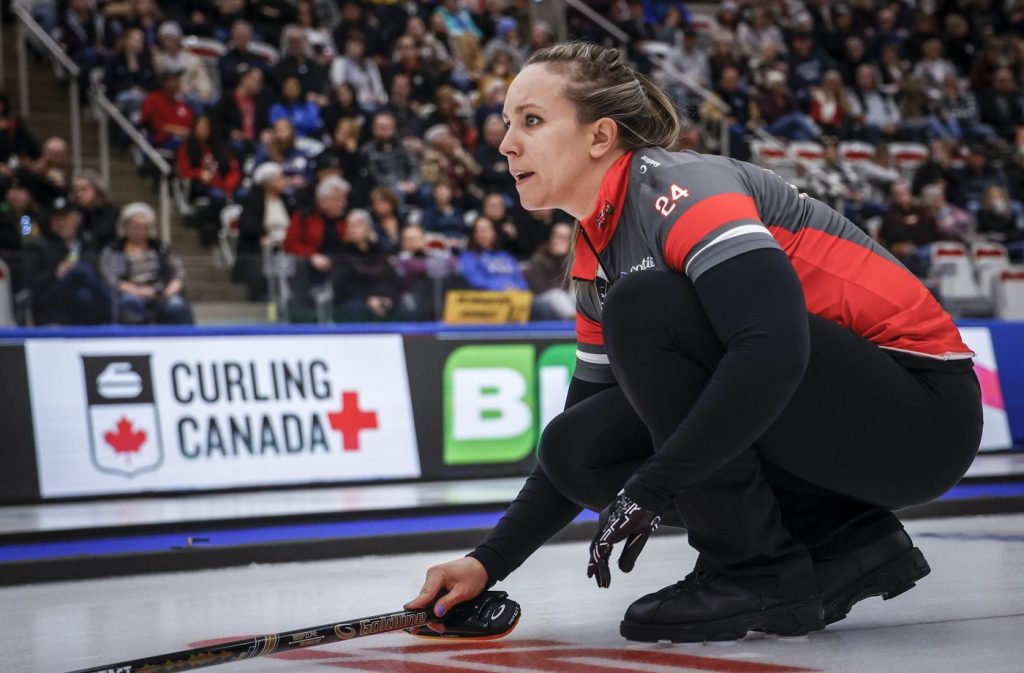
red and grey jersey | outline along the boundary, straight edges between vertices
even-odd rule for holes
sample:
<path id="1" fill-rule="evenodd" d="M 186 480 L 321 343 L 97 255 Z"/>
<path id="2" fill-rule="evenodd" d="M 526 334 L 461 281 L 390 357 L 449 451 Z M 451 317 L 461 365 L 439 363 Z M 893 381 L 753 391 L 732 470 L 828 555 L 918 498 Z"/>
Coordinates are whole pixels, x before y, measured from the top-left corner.
<path id="1" fill-rule="evenodd" d="M 650 148 L 625 154 L 609 170 L 602 183 L 594 213 L 582 221 L 572 274 L 576 281 L 578 361 L 576 377 L 598 382 L 613 381 L 603 343 L 602 308 L 605 294 L 620 276 L 650 269 L 675 270 L 695 280 L 717 264 L 748 251 L 764 248 L 780 249 L 787 255 L 801 282 L 808 311 L 842 325 L 883 348 L 925 358 L 941 360 L 968 359 L 974 355 L 962 341 L 957 327 L 924 285 L 895 258 L 834 209 L 802 193 L 774 173 L 751 164 L 717 156 Z"/>

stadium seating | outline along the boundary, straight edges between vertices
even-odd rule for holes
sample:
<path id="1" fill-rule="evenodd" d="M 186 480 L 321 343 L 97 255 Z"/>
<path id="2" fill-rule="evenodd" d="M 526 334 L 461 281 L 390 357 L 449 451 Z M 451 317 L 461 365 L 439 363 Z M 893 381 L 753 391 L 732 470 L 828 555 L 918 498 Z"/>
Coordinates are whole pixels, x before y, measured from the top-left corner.
<path id="1" fill-rule="evenodd" d="M 789 144 L 789 153 L 795 160 L 799 160 L 807 163 L 813 166 L 818 166 L 822 164 L 824 160 L 824 154 L 822 144 L 812 141 L 794 141 Z"/>
<path id="2" fill-rule="evenodd" d="M 751 144 L 752 160 L 757 164 L 776 173 L 785 180 L 792 181 L 797 178 L 797 163 L 794 157 L 787 148 L 782 141 L 775 141 L 753 140 Z"/>
<path id="3" fill-rule="evenodd" d="M 993 282 L 1001 272 L 1010 266 L 1010 262 L 1006 248 L 1002 244 L 993 242 L 976 242 L 971 244 L 970 251 L 981 295 L 987 298 L 993 298 Z"/>
<path id="4" fill-rule="evenodd" d="M 227 48 L 223 43 L 214 39 L 190 35 L 183 38 L 182 46 L 188 52 L 205 60 L 213 60 L 214 62 L 227 53 Z"/>
<path id="5" fill-rule="evenodd" d="M 842 161 L 848 162 L 853 164 L 867 162 L 871 161 L 875 155 L 875 148 L 872 144 L 861 141 L 844 141 L 839 143 L 838 148 L 838 152 Z"/>
<path id="6" fill-rule="evenodd" d="M 1008 320 L 1024 320 L 1024 267 L 1016 266 L 1002 270 L 998 275 L 994 284 L 995 290 L 996 315 L 1000 318 Z"/>
<path id="7" fill-rule="evenodd" d="M 268 65 L 273 66 L 277 63 L 280 57 L 278 50 L 270 44 L 261 42 L 252 42 L 249 46 L 248 51 L 262 58 Z"/>
<path id="8" fill-rule="evenodd" d="M 889 150 L 894 164 L 897 169 L 908 178 L 912 176 L 915 169 L 928 160 L 928 147 L 920 143 L 906 142 L 899 142 L 889 144 Z"/>

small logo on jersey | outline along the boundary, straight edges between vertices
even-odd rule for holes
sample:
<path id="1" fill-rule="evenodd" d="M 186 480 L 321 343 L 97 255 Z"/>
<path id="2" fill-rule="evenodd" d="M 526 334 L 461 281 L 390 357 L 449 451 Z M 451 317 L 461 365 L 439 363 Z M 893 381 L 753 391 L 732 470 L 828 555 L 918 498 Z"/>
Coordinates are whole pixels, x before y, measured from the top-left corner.
<path id="1" fill-rule="evenodd" d="M 641 155 L 641 160 L 645 165 L 641 166 L 641 172 L 646 172 L 646 167 L 649 166 L 655 168 L 660 167 L 661 163 L 651 159 L 645 155 Z"/>
<path id="2" fill-rule="evenodd" d="M 610 203 L 606 202 L 606 204 L 598 215 L 596 222 L 596 226 L 598 230 L 602 230 L 608 222 L 608 219 L 614 211 L 614 206 Z"/>
<path id="3" fill-rule="evenodd" d="M 652 256 L 647 256 L 638 264 L 631 267 L 629 272 L 635 272 L 655 268 L 655 264 L 654 260 Z"/>
<path id="4" fill-rule="evenodd" d="M 667 217 L 676 207 L 677 201 L 689 198 L 690 194 L 688 189 L 677 185 L 673 183 L 670 188 L 670 195 L 663 195 L 658 198 L 655 203 L 656 210 L 662 215 Z"/>

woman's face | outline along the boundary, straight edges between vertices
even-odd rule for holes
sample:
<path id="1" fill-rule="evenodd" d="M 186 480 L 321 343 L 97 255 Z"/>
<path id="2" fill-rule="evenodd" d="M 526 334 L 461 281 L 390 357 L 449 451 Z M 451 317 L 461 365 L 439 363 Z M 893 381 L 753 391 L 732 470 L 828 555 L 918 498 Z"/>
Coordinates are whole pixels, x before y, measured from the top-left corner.
<path id="1" fill-rule="evenodd" d="M 593 124 L 580 125 L 577 120 L 575 107 L 562 93 L 564 78 L 542 65 L 531 65 L 521 71 L 509 88 L 503 112 L 508 129 L 498 150 L 509 159 L 510 172 L 517 177 L 516 185 L 523 207 L 529 210 L 559 208 L 575 214 L 567 205 L 574 203 L 575 192 L 581 176 L 593 169 L 594 161 L 589 152 L 593 138 Z"/>
<path id="2" fill-rule="evenodd" d="M 274 195 L 280 195 L 286 189 L 286 180 L 283 173 L 276 173 L 264 183 L 264 192 Z"/>
<path id="3" fill-rule="evenodd" d="M 446 184 L 439 184 L 434 187 L 433 192 L 435 203 L 439 206 L 448 206 L 452 201 L 452 196 L 453 198 L 452 189 Z"/>
<path id="4" fill-rule="evenodd" d="M 559 257 L 568 255 L 571 248 L 571 244 L 572 228 L 566 224 L 557 224 L 552 229 L 549 241 L 549 250 L 551 254 Z"/>
<path id="5" fill-rule="evenodd" d="M 350 217 L 346 223 L 345 237 L 348 242 L 355 243 L 363 243 L 370 240 L 370 226 L 367 220 L 362 217 Z"/>
<path id="6" fill-rule="evenodd" d="M 343 119 L 335 128 L 333 136 L 335 144 L 339 146 L 344 146 L 350 135 L 350 130 L 348 125 Z"/>
<path id="7" fill-rule="evenodd" d="M 417 227 L 410 226 L 403 230 L 401 234 L 401 250 L 409 252 L 418 252 L 424 250 L 425 246 L 425 236 L 423 230 Z"/>
<path id="8" fill-rule="evenodd" d="M 438 113 L 446 117 L 454 116 L 456 109 L 456 102 L 454 97 L 452 94 L 445 92 L 440 92 L 435 99 L 435 105 Z"/>
<path id="9" fill-rule="evenodd" d="M 291 101 L 297 101 L 301 95 L 301 86 L 299 80 L 293 77 L 289 77 L 284 81 L 282 88 L 282 92 L 286 100 Z"/>
<path id="10" fill-rule="evenodd" d="M 506 76 L 511 69 L 511 65 L 510 56 L 505 52 L 498 52 L 492 64 L 492 73 L 497 76 L 502 77 Z"/>
<path id="11" fill-rule="evenodd" d="M 126 51 L 136 54 L 140 54 L 143 50 L 145 46 L 144 36 L 141 30 L 130 30 L 125 39 L 125 47 Z"/>
<path id="12" fill-rule="evenodd" d="M 423 37 L 426 31 L 426 26 L 422 19 L 418 16 L 414 16 L 409 19 L 406 24 L 406 34 L 418 39 Z"/>
<path id="13" fill-rule="evenodd" d="M 391 201 L 383 195 L 375 193 L 371 195 L 371 208 L 374 214 L 381 217 L 394 214 L 394 208 Z"/>
<path id="14" fill-rule="evenodd" d="M 172 34 L 166 34 L 159 36 L 158 41 L 161 49 L 172 54 L 176 54 L 180 50 L 181 44 L 181 39 Z"/>
<path id="15" fill-rule="evenodd" d="M 324 194 L 317 200 L 318 206 L 321 212 L 328 217 L 333 218 L 341 217 L 345 210 L 347 205 L 347 193 L 341 189 L 333 189 Z"/>
<path id="16" fill-rule="evenodd" d="M 96 192 L 89 180 L 83 179 L 78 179 L 73 182 L 72 190 L 73 192 L 73 200 L 81 206 L 87 208 L 92 206 L 96 200 Z"/>
<path id="17" fill-rule="evenodd" d="M 290 143 L 294 138 L 294 130 L 290 122 L 284 119 L 280 119 L 273 125 L 273 135 L 276 140 L 281 143 Z"/>
<path id="18" fill-rule="evenodd" d="M 487 218 L 479 218 L 474 225 L 472 236 L 474 243 L 481 248 L 486 250 L 490 250 L 494 248 L 497 240 L 497 235 L 493 224 Z"/>
<path id="19" fill-rule="evenodd" d="M 494 148 L 499 148 L 506 132 L 504 124 L 499 118 L 491 118 L 485 123 L 484 130 L 484 139 L 486 144 Z"/>
<path id="20" fill-rule="evenodd" d="M 302 26 L 307 27 L 313 27 L 315 22 L 311 4 L 307 2 L 299 2 L 297 9 L 297 23 Z"/>
<path id="21" fill-rule="evenodd" d="M 200 142 L 206 142 L 209 138 L 211 134 L 211 123 L 209 119 L 205 117 L 201 117 L 195 124 L 194 137 Z"/>
<path id="22" fill-rule="evenodd" d="M 346 42 L 345 49 L 346 56 L 352 59 L 359 60 L 364 56 L 365 51 L 365 47 L 362 40 L 350 39 Z"/>
<path id="23" fill-rule="evenodd" d="M 504 219 L 507 213 L 507 209 L 504 200 L 504 196 L 493 194 L 485 198 L 483 209 L 483 214 L 489 219 L 494 222 Z"/>
<path id="24" fill-rule="evenodd" d="M 134 217 L 125 224 L 125 237 L 129 243 L 138 245 L 147 241 L 149 237 L 150 227 L 150 223 L 146 217 Z"/>
<path id="25" fill-rule="evenodd" d="M 9 188 L 5 197 L 7 201 L 16 212 L 24 212 L 29 208 L 31 201 L 30 194 L 24 187 L 17 185 Z"/>

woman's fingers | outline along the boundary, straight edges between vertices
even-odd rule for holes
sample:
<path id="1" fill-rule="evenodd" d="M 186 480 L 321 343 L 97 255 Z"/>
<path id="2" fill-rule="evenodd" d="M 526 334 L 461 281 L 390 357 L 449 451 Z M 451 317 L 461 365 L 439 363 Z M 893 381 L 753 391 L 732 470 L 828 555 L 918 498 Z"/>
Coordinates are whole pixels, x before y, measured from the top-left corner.
<path id="1" fill-rule="evenodd" d="M 441 599 L 437 601 L 434 612 L 439 617 L 444 616 L 453 607 L 464 601 L 476 596 L 481 591 L 467 582 L 461 581 L 450 587 L 448 592 Z"/>
<path id="2" fill-rule="evenodd" d="M 405 609 L 419 609 L 427 606 L 436 598 L 441 597 L 437 600 L 434 610 L 435 616 L 442 617 L 454 606 L 479 594 L 486 588 L 487 578 L 486 569 L 475 559 L 467 557 L 429 568 L 422 590 L 418 596 L 405 605 Z"/>
<path id="3" fill-rule="evenodd" d="M 427 573 L 426 579 L 420 593 L 412 600 L 405 604 L 404 609 L 411 610 L 422 608 L 430 604 L 441 589 L 444 588 L 443 577 L 443 573 L 435 568 L 430 568 Z"/>

